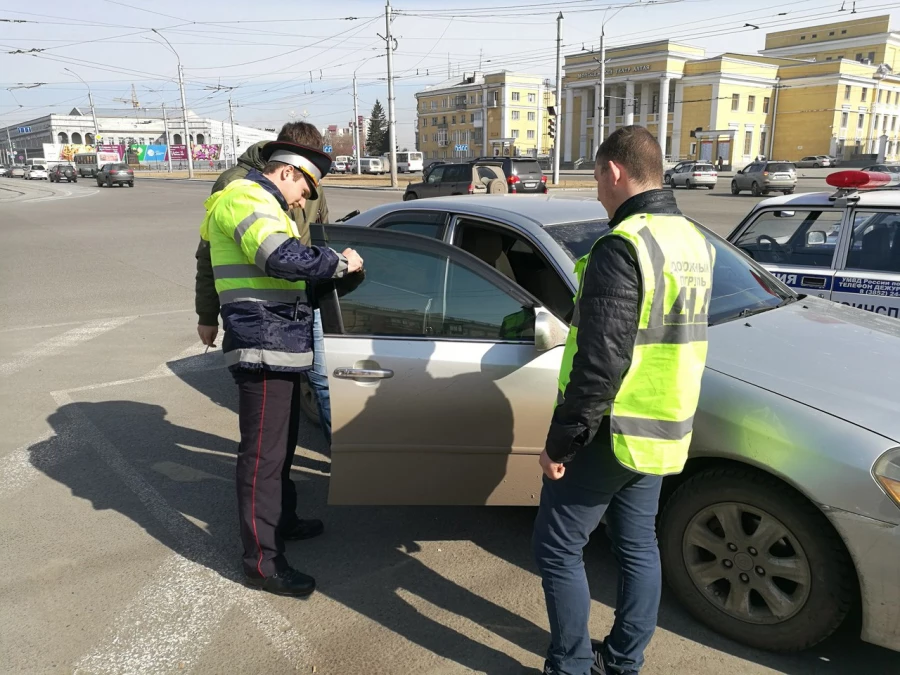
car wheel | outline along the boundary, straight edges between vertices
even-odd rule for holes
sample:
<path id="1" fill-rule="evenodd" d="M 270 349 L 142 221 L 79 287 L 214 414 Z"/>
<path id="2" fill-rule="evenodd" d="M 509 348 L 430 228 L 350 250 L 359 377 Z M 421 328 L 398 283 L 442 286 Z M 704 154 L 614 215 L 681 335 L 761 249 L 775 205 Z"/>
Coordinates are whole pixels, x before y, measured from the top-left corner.
<path id="1" fill-rule="evenodd" d="M 134 182 L 130 180 L 128 184 L 130 188 L 133 188 L 134 186 Z"/>
<path id="2" fill-rule="evenodd" d="M 740 191 L 736 182 L 737 181 L 732 181 L 731 184 L 731 192 L 733 195 L 737 195 L 741 192 Z"/>
<path id="3" fill-rule="evenodd" d="M 672 179 L 671 175 L 667 174 L 665 175 L 664 176 L 664 183 L 667 185 L 671 185 Z"/>
<path id="4" fill-rule="evenodd" d="M 111 179 L 109 178 L 108 177 L 106 183 L 108 188 L 112 188 L 113 187 L 113 183 Z"/>
<path id="5" fill-rule="evenodd" d="M 762 195 L 762 193 L 758 184 L 759 183 L 753 182 L 751 187 L 751 191 L 752 195 L 757 197 Z"/>
<path id="6" fill-rule="evenodd" d="M 715 186 L 714 185 L 711 185 L 707 186 L 709 190 L 713 190 Z"/>
<path id="7" fill-rule="evenodd" d="M 788 190 L 786 190 L 784 191 L 784 195 L 789 195 L 794 193 L 794 190 L 792 189 Z"/>
<path id="8" fill-rule="evenodd" d="M 312 388 L 309 384 L 306 376 L 302 375 L 300 381 L 300 392 L 301 390 L 300 407 L 302 412 L 308 420 L 317 426 L 321 425 L 318 408 Z"/>
<path id="9" fill-rule="evenodd" d="M 854 602 L 857 586 L 853 564 L 842 541 L 823 514 L 801 494 L 772 477 L 749 467 L 724 467 L 704 470 L 684 482 L 666 502 L 658 529 L 665 579 L 678 598 L 697 619 L 732 639 L 757 648 L 775 651 L 801 651 L 823 641 L 839 627 Z"/>
<path id="10" fill-rule="evenodd" d="M 418 198 L 416 194 L 417 193 L 411 192 L 404 194 L 403 201 L 409 201 L 414 200 Z"/>
<path id="11" fill-rule="evenodd" d="M 693 190 L 691 189 L 695 189 L 695 185 L 692 184 L 691 181 L 687 180 L 685 185 L 686 189 Z"/>
<path id="12" fill-rule="evenodd" d="M 820 164 L 818 163 L 814 163 L 813 166 L 815 168 L 820 168 Z"/>

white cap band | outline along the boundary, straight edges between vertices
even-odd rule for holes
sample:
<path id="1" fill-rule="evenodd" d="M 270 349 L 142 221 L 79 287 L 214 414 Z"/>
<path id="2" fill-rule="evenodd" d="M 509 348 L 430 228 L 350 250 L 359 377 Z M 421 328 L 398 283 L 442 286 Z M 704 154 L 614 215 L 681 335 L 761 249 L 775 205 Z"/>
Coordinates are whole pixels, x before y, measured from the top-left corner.
<path id="1" fill-rule="evenodd" d="M 285 150 L 278 150 L 270 156 L 269 161 L 275 161 L 284 163 L 302 169 L 312 177 L 317 185 L 322 180 L 322 174 L 315 164 L 308 159 L 298 154 Z"/>

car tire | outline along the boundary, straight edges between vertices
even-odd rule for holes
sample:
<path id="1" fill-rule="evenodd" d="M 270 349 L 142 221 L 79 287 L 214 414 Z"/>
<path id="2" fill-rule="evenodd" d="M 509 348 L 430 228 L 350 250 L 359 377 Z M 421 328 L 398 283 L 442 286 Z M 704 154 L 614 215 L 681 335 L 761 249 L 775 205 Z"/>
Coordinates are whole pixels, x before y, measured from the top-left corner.
<path id="1" fill-rule="evenodd" d="M 731 184 L 731 191 L 732 195 L 739 195 L 740 191 L 736 182 L 737 181 L 732 181 Z"/>
<path id="2" fill-rule="evenodd" d="M 113 187 L 113 183 L 111 179 L 109 178 L 108 177 L 106 183 L 108 188 L 112 188 Z"/>
<path id="3" fill-rule="evenodd" d="M 133 188 L 134 186 L 134 182 L 130 180 L 128 184 L 129 188 Z"/>
<path id="4" fill-rule="evenodd" d="M 403 195 L 403 201 L 409 201 L 414 200 L 418 198 L 415 192 L 410 192 Z"/>
<path id="5" fill-rule="evenodd" d="M 709 190 L 713 190 L 715 186 L 716 185 L 711 185 L 707 186 Z"/>
<path id="6" fill-rule="evenodd" d="M 668 174 L 664 174 L 664 181 L 665 185 L 671 185 L 672 181 L 672 176 Z"/>
<path id="7" fill-rule="evenodd" d="M 300 408 L 307 420 L 317 426 L 321 426 L 321 422 L 317 405 L 313 391 L 305 375 L 301 375 L 300 382 Z"/>
<path id="8" fill-rule="evenodd" d="M 757 182 L 753 182 L 751 188 L 751 194 L 756 197 L 762 196 L 762 192 Z"/>
<path id="9" fill-rule="evenodd" d="M 789 195 L 794 193 L 794 190 L 792 189 L 788 190 L 783 191 L 784 195 Z"/>
<path id="10" fill-rule="evenodd" d="M 701 622 L 734 640 L 761 649 L 782 652 L 805 650 L 827 638 L 840 626 L 856 599 L 858 587 L 853 563 L 839 535 L 819 509 L 791 487 L 758 470 L 742 466 L 728 466 L 703 470 L 682 483 L 665 502 L 658 530 L 665 579 L 681 603 Z M 769 540 L 780 534 L 764 551 L 753 548 L 754 537 L 764 523 Z M 758 588 L 765 589 L 780 605 L 786 616 L 782 619 L 775 616 Z M 750 591 L 733 595 L 739 604 L 728 606 L 732 594 L 749 585 Z M 789 580 L 778 573 L 792 575 L 799 581 Z M 754 526 L 752 534 L 745 534 L 749 526 Z"/>
<path id="11" fill-rule="evenodd" d="M 813 166 L 813 168 L 820 168 L 820 164 L 818 163 L 814 163 Z"/>

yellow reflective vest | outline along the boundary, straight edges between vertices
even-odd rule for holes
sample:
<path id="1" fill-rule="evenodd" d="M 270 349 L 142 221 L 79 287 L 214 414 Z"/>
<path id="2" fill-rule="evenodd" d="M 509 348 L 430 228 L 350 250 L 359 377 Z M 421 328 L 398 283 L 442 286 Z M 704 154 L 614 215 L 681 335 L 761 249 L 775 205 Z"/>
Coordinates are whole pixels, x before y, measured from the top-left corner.
<path id="1" fill-rule="evenodd" d="M 613 452 L 623 466 L 640 473 L 662 475 L 681 472 L 686 462 L 707 354 L 707 330 L 715 250 L 695 225 L 680 215 L 636 214 L 626 219 L 604 236 L 622 237 L 636 250 L 642 288 L 638 327 L 631 363 L 609 412 Z M 581 297 L 584 271 L 590 258 L 590 253 L 575 264 L 579 282 L 575 313 L 565 347 L 558 383 L 560 400 L 564 398 L 577 348 L 578 322 L 578 303 Z"/>

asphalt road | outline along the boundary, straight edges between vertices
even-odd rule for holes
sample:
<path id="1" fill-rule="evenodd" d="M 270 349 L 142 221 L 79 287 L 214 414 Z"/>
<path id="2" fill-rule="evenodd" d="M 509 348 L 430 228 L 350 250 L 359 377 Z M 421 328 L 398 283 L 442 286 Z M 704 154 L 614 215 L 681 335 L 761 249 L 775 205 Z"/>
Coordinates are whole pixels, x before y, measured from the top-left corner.
<path id="1" fill-rule="evenodd" d="M 235 390 L 216 350 L 205 355 L 195 336 L 192 259 L 209 184 L 139 179 L 135 188 L 98 189 L 89 183 L 55 186 L 0 179 L 0 351 L 0 566 L 0 673 L 250 673 L 421 674 L 538 672 L 548 639 L 547 621 L 529 547 L 533 510 L 508 508 L 339 508 L 326 506 L 329 461 L 318 430 L 304 425 L 294 475 L 299 487 L 302 514 L 326 520 L 325 537 L 288 545 L 291 561 L 318 579 L 320 591 L 304 602 L 247 590 L 237 582 L 240 568 L 233 481 L 237 434 Z M 898 672 L 899 655 L 859 642 L 852 624 L 817 649 L 798 655 L 772 655 L 739 646 L 700 626 L 666 595 L 645 671 L 648 675 L 733 673 L 844 674 Z M 599 638 L 612 621 L 616 570 L 602 531 L 585 553 L 594 596 L 592 631 Z M 725 195 L 726 185 L 716 191 L 678 192 L 683 210 L 726 233 L 754 203 L 753 198 Z M 329 189 L 332 216 L 400 198 L 393 192 Z M 560 199 L 591 198 L 590 191 L 559 193 Z"/>

